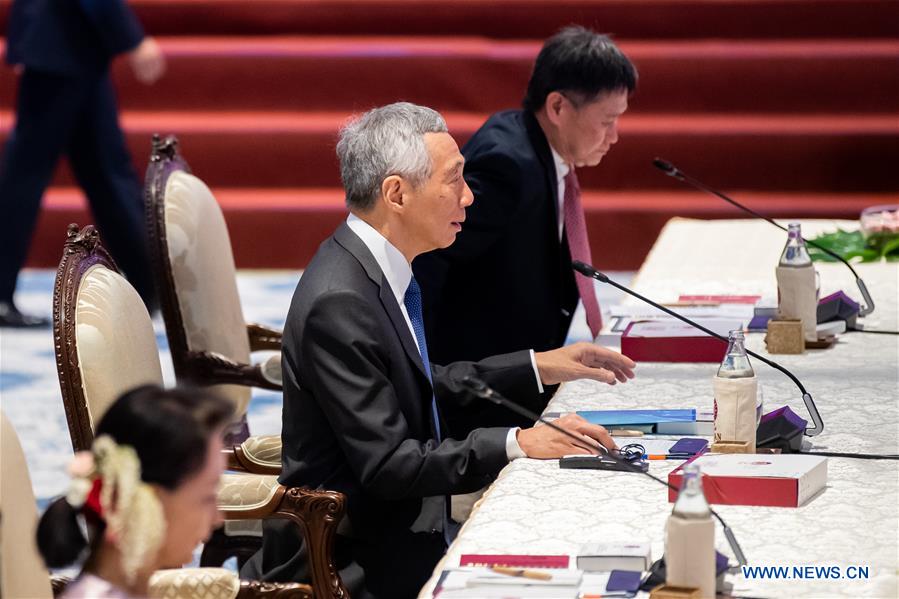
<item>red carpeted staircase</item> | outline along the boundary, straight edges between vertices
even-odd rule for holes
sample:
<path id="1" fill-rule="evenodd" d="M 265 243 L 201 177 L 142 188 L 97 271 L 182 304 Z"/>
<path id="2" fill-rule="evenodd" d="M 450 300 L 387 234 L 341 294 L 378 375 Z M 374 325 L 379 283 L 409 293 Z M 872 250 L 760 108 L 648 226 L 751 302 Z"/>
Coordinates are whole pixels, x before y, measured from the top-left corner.
<path id="1" fill-rule="evenodd" d="M 855 217 L 864 206 L 899 200 L 899 1 L 869 0 L 282 0 L 134 0 L 146 28 L 160 39 L 169 61 L 167 77 L 152 88 L 138 84 L 123 63 L 116 66 L 123 122 L 138 170 L 144 171 L 152 132 L 177 134 L 193 171 L 211 186 L 225 209 L 239 267 L 301 267 L 345 214 L 334 152 L 335 132 L 351 113 L 403 98 L 440 109 L 461 146 L 492 111 L 518 106 L 541 39 L 563 24 L 577 22 L 612 33 L 640 70 L 640 86 L 621 124 L 621 140 L 599 167 L 580 172 L 594 253 L 603 269 L 637 268 L 662 225 L 670 216 L 727 217 L 740 215 L 712 197 L 692 192 L 652 168 L 651 158 L 661 155 L 711 185 L 731 191 L 747 204 L 778 217 Z M 29 263 L 55 266 L 67 222 L 89 222 L 80 193 L 63 165 L 48 195 Z M 11 128 L 15 83 L 11 70 L 0 71 L 0 139 Z M 0 27 L 4 27 L 10 2 L 0 0 Z"/>

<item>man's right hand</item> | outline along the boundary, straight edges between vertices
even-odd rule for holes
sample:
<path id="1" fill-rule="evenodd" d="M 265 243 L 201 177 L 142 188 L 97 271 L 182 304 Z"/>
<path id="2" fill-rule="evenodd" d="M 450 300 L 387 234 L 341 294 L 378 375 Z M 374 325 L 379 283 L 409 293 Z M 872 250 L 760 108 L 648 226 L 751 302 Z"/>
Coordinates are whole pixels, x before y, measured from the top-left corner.
<path id="1" fill-rule="evenodd" d="M 132 69 L 137 79 L 142 83 L 150 85 L 156 82 L 164 73 L 166 69 L 166 64 L 165 59 L 157 42 L 152 37 L 146 36 L 136 48 L 129 53 L 129 60 Z"/>
<path id="2" fill-rule="evenodd" d="M 596 454 L 595 446 L 597 442 L 607 449 L 618 449 L 609 432 L 602 426 L 590 423 L 576 414 L 569 414 L 554 421 L 556 425 L 584 439 L 582 444 L 547 425 L 540 425 L 519 431 L 517 435 L 517 440 L 523 452 L 530 458 L 543 459 L 551 459 L 574 454 Z"/>

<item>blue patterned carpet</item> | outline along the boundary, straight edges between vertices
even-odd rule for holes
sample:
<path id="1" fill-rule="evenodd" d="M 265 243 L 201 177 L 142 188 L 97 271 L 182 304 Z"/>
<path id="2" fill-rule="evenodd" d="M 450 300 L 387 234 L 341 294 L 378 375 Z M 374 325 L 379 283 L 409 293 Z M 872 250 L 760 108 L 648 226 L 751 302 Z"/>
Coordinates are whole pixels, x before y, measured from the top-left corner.
<path id="1" fill-rule="evenodd" d="M 41 509 L 50 499 L 65 492 L 68 483 L 66 471 L 72 452 L 55 366 L 52 332 L 50 328 L 41 330 L 0 329 L 0 405 L 11 421 L 21 440 L 28 462 L 35 494 Z M 241 271 L 237 279 L 246 320 L 282 328 L 292 295 L 301 273 L 297 271 Z M 16 302 L 23 311 L 50 316 L 52 310 L 52 291 L 54 272 L 49 270 L 26 270 L 20 276 Z M 281 394 L 255 389 L 248 416 L 252 434 L 278 434 L 281 427 Z M 164 376 L 167 384 L 175 384 L 162 318 L 157 316 L 154 322 Z M 589 335 L 582 308 L 578 309 L 568 342 L 587 339 Z M 620 301 L 618 293 L 606 286 L 597 286 L 601 304 L 608 306 Z M 613 273 L 614 278 L 626 284 L 634 273 Z"/>

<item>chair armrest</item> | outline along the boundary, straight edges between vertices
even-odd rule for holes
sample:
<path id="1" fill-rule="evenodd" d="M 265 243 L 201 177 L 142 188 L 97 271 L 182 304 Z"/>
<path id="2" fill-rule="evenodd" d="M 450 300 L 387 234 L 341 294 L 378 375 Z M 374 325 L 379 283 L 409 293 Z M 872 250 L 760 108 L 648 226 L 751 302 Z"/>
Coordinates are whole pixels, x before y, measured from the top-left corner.
<path id="1" fill-rule="evenodd" d="M 282 389 L 280 382 L 276 381 L 274 376 L 266 375 L 265 363 L 253 365 L 239 363 L 221 354 L 213 352 L 188 352 L 186 363 L 187 377 L 201 385 L 229 384 L 249 386 L 281 391 Z"/>
<path id="2" fill-rule="evenodd" d="M 346 511 L 346 496 L 336 491 L 314 490 L 303 487 L 286 487 L 277 483 L 274 477 L 236 474 L 223 477 L 226 482 L 224 488 L 230 483 L 237 486 L 233 501 L 226 501 L 219 506 L 226 520 L 258 519 L 275 517 L 288 519 L 300 527 L 303 532 L 308 552 L 313 589 L 326 591 L 320 596 L 345 598 L 349 595 L 339 576 L 337 568 L 333 560 L 334 538 L 338 525 Z"/>
<path id="3" fill-rule="evenodd" d="M 258 436 L 249 438 L 242 444 L 227 448 L 222 450 L 226 458 L 229 470 L 266 475 L 279 475 L 281 471 L 281 464 L 280 455 L 281 451 L 280 436 Z"/>
<path id="4" fill-rule="evenodd" d="M 281 351 L 282 332 L 260 324 L 250 322 L 247 326 L 247 331 L 249 342 L 251 352 L 267 350 Z"/>
<path id="5" fill-rule="evenodd" d="M 240 589 L 237 595 L 237 599 L 254 599 L 258 598 L 287 599 L 313 599 L 315 596 L 312 587 L 309 585 L 297 583 L 282 583 L 255 581 L 241 580 Z"/>
<path id="6" fill-rule="evenodd" d="M 154 573 L 150 581 L 150 596 L 162 598 L 173 597 L 190 597 L 198 599 L 219 599 L 225 597 L 236 599 L 273 598 L 282 599 L 311 599 L 315 596 L 311 585 L 295 583 L 280 583 L 245 580 L 239 580 L 235 573 L 223 568 L 207 568 L 209 567 L 160 570 Z"/>

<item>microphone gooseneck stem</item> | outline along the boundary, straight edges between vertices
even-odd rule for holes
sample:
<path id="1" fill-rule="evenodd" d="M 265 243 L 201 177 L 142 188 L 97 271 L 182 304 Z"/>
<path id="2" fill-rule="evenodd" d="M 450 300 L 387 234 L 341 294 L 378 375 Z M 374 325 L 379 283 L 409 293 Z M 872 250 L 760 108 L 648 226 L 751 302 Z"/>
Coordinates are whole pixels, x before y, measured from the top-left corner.
<path id="1" fill-rule="evenodd" d="M 687 183 L 700 190 L 711 194 L 747 213 L 763 220 L 788 233 L 788 229 L 771 218 L 763 215 L 742 204 L 723 193 L 706 185 L 682 171 L 669 162 L 657 157 L 653 163 L 657 168 L 673 178 Z M 842 263 L 851 271 L 856 280 L 857 285 L 865 303 L 859 310 L 859 315 L 864 316 L 874 311 L 874 303 L 864 282 L 850 263 L 839 254 L 819 244 L 803 237 L 804 242 Z"/>
<path id="2" fill-rule="evenodd" d="M 584 275 L 610 285 L 634 297 L 715 338 L 727 343 L 728 339 L 664 306 L 612 280 L 608 276 L 589 265 L 579 261 L 573 261 L 572 265 L 575 270 Z M 823 431 L 823 422 L 811 396 L 806 390 L 798 378 L 785 368 L 778 364 L 752 351 L 747 349 L 747 354 L 783 373 L 796 385 L 802 394 L 804 403 L 812 418 L 813 426 L 805 430 L 806 436 L 814 436 Z"/>
<path id="3" fill-rule="evenodd" d="M 506 408 L 530 420 L 541 422 L 577 442 L 578 446 L 594 451 L 597 455 L 608 458 L 623 466 L 630 471 L 644 475 L 672 490 L 679 492 L 677 487 L 658 477 L 642 470 L 626 460 L 614 455 L 592 439 L 583 436 L 579 436 L 506 398 L 490 387 L 484 381 L 470 375 L 465 377 L 462 382 L 469 392 L 476 396 Z M 739 564 L 744 565 L 748 563 L 735 535 L 718 513 L 710 507 L 711 514 L 721 523 L 727 540 Z"/>

